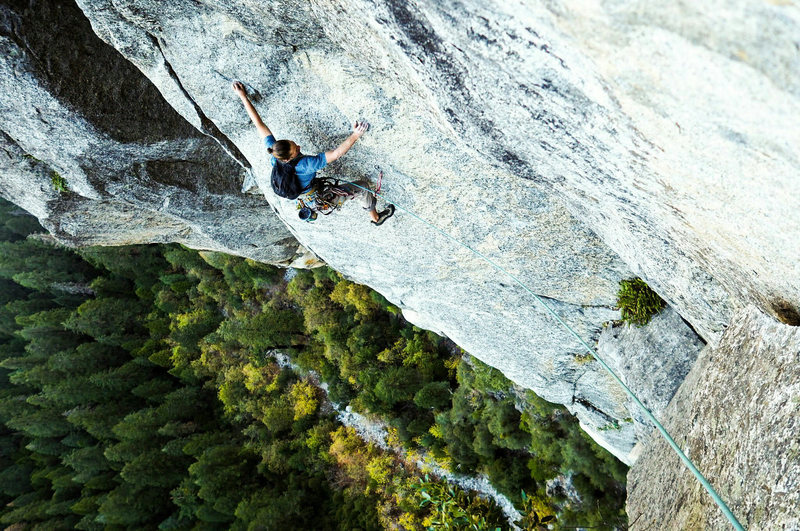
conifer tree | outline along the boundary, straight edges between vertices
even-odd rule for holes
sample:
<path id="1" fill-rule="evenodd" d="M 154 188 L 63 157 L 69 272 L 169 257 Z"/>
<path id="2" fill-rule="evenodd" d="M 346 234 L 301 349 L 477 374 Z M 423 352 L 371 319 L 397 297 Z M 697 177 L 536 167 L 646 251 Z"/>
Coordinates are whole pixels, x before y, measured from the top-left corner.
<path id="1" fill-rule="evenodd" d="M 96 274 L 96 270 L 72 252 L 38 240 L 27 239 L 14 242 L 0 241 L 0 277 L 12 279 L 22 286 L 44 292 L 55 293 L 73 290 L 84 291 Z"/>
<path id="2" fill-rule="evenodd" d="M 126 347 L 132 347 L 141 339 L 145 332 L 141 326 L 141 315 L 145 313 L 145 308 L 139 301 L 134 299 L 107 298 L 89 299 L 84 303 L 64 321 L 64 326 L 70 330 L 90 336 L 99 342 L 114 346 Z"/>

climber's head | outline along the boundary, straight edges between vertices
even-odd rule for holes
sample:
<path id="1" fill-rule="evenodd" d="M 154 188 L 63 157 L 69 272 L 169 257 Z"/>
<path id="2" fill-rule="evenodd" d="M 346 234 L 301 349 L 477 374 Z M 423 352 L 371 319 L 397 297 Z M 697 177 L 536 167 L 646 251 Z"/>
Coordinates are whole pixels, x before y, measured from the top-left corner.
<path id="1" fill-rule="evenodd" d="M 297 157 L 300 153 L 300 146 L 293 141 L 289 140 L 279 140 L 270 148 L 267 150 L 275 157 L 283 162 L 287 162 Z"/>

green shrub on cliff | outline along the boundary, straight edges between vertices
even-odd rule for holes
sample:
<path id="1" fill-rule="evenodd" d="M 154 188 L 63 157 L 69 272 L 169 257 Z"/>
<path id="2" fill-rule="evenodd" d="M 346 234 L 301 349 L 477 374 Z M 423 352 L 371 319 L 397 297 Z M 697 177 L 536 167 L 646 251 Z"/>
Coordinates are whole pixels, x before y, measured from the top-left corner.
<path id="1" fill-rule="evenodd" d="M 53 189 L 61 193 L 67 192 L 69 191 L 66 180 L 56 170 L 52 170 L 50 175 L 51 177 L 51 182 Z"/>
<path id="2" fill-rule="evenodd" d="M 654 291 L 640 278 L 621 280 L 618 295 L 617 305 L 621 311 L 623 321 L 641 326 L 647 324 L 653 316 L 660 312 L 667 305 L 655 291 Z"/>

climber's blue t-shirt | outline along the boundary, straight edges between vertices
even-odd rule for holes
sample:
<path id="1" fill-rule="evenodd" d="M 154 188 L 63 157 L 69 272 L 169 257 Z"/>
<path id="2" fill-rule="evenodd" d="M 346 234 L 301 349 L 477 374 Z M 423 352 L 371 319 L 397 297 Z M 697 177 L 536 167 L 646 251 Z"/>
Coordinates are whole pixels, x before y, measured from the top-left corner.
<path id="1" fill-rule="evenodd" d="M 324 152 L 314 156 L 303 156 L 297 164 L 295 170 L 301 185 L 304 192 L 310 189 L 311 182 L 316 175 L 316 172 L 324 168 L 328 164 Z M 273 135 L 269 135 L 263 140 L 269 149 L 277 142 Z M 270 161 L 273 166 L 276 164 L 276 158 L 270 155 Z"/>

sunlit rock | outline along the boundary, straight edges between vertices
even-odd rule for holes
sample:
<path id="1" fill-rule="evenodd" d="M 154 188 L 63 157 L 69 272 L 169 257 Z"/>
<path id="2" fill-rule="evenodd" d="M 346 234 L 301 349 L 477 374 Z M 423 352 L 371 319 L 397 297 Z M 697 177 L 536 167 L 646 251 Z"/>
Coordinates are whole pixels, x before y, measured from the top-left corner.
<path id="1" fill-rule="evenodd" d="M 24 195 L 15 176 L 15 196 L 61 238 L 93 243 L 93 230 L 105 234 L 102 241 L 175 241 L 270 261 L 312 266 L 318 257 L 352 279 L 375 288 L 400 307 L 412 323 L 444 333 L 474 355 L 549 401 L 565 404 L 597 440 L 627 462 L 644 425 L 617 384 L 537 302 L 527 288 L 549 304 L 584 339 L 594 345 L 605 324 L 620 317 L 614 306 L 618 280 L 636 275 L 645 279 L 691 327 L 675 317 L 675 344 L 663 342 L 678 358 L 649 366 L 653 373 L 643 382 L 641 348 L 621 347 L 612 355 L 621 377 L 661 408 L 675 392 L 701 342 L 691 330 L 715 347 L 738 310 L 750 304 L 783 323 L 800 324 L 800 211 L 795 193 L 800 157 L 799 9 L 788 2 L 733 1 L 725 4 L 657 2 L 375 2 L 357 0 L 298 2 L 77 0 L 96 33 L 145 74 L 173 109 L 207 138 L 178 125 L 140 139 L 87 133 L 80 120 L 113 132 L 113 127 L 47 87 L 9 30 L 2 76 L 5 92 L 26 95 L 3 101 L 2 127 L 11 153 L 9 166 L 30 164 L 36 187 Z M 326 176 L 374 181 L 382 169 L 384 196 L 398 205 L 398 213 L 378 229 L 355 202 L 310 224 L 299 220 L 294 202 L 277 199 L 268 188 L 268 155 L 229 84 L 242 80 L 263 118 L 279 137 L 295 139 L 308 154 L 336 147 L 358 117 L 371 121 L 371 129 L 344 158 L 324 170 Z M 55 194 L 48 180 L 53 169 L 65 178 L 77 201 L 103 202 L 94 217 L 57 209 L 66 196 Z M 200 172 L 161 170 L 165 161 L 218 161 Z M 76 140 L 65 148 L 48 141 L 51 129 Z M 112 101 L 143 107 L 136 93 L 125 93 Z M 75 66 L 88 61 L 78 50 L 69 55 Z M 299 258 L 294 238 L 312 253 Z M 240 194 L 253 183 L 263 196 Z M 151 113 L 139 116 L 156 128 Z M 647 394 L 649 381 L 660 386 Z"/>

